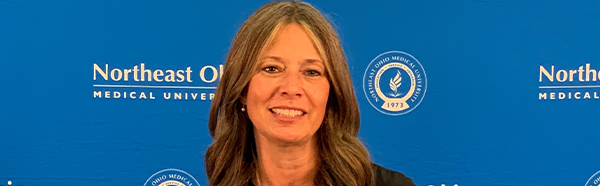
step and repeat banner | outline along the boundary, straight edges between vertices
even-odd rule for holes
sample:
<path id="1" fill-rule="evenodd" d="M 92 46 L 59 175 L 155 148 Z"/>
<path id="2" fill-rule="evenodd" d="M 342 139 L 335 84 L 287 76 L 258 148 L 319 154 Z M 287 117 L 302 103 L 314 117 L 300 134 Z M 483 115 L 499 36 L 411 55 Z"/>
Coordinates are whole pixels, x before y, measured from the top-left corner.
<path id="1" fill-rule="evenodd" d="M 359 137 L 368 148 L 374 162 L 407 175 L 419 186 L 471 186 L 494 185 L 519 186 L 556 185 L 600 186 L 600 1 L 531 1 L 461 0 L 457 1 L 310 1 L 335 24 L 347 56 L 360 109 L 362 122 Z M 246 18 L 268 1 L 72 1 L 0 0 L 0 186 L 67 185 L 124 185 L 155 186 L 178 182 L 188 186 L 207 185 L 203 154 L 212 141 L 207 124 L 209 108 L 221 76 L 225 59 L 234 36 Z"/>

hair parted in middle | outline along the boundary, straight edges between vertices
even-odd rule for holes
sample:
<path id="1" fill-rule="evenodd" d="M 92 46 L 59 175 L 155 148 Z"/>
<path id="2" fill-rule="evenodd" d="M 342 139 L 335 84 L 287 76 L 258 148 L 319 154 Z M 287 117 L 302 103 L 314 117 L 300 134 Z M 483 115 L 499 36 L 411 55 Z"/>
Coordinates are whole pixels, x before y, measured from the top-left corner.
<path id="1" fill-rule="evenodd" d="M 211 186 L 238 186 L 251 184 L 255 177 L 258 165 L 257 155 L 252 122 L 246 112 L 240 112 L 244 105 L 247 88 L 251 79 L 257 72 L 259 57 L 272 42 L 279 29 L 288 24 L 298 24 L 308 33 L 324 63 L 330 88 L 325 117 L 320 127 L 316 132 L 319 158 L 316 176 L 314 180 L 316 185 L 331 185 L 362 186 L 374 184 L 374 176 L 368 151 L 357 138 L 360 125 L 360 116 L 348 66 L 340 41 L 334 29 L 325 17 L 317 10 L 308 3 L 293 1 L 289 2 L 272 2 L 263 6 L 248 18 L 241 27 L 233 42 L 226 60 L 223 73 L 212 103 L 209 116 L 209 131 L 214 140 L 206 153 L 206 171 Z"/>

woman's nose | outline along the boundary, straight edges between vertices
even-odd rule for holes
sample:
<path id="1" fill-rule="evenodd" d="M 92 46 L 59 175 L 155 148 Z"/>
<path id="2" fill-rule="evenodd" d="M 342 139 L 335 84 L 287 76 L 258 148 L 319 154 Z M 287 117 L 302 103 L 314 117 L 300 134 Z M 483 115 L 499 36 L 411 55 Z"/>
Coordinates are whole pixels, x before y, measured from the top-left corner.
<path id="1" fill-rule="evenodd" d="M 295 98 L 300 97 L 302 96 L 302 92 L 303 84 L 301 77 L 302 78 L 300 73 L 296 71 L 295 72 L 287 71 L 281 80 L 280 94 L 285 97 L 290 98 Z"/>

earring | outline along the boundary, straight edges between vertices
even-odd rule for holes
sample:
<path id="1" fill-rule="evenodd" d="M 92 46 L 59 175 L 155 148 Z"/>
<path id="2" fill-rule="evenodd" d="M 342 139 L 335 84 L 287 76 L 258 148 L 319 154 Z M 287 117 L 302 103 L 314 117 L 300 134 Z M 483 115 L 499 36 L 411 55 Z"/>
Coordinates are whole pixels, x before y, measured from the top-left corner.
<path id="1" fill-rule="evenodd" d="M 242 107 L 241 110 L 243 112 L 245 112 L 246 111 L 245 107 Z"/>

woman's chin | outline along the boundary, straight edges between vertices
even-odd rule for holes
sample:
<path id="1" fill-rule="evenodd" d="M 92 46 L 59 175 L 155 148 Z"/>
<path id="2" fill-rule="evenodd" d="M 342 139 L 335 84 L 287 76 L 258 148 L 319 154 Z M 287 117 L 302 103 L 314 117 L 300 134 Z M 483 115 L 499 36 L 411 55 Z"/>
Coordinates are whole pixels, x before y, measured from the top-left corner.
<path id="1" fill-rule="evenodd" d="M 309 136 L 305 135 L 296 134 L 290 133 L 280 133 L 276 135 L 275 134 L 274 139 L 280 142 L 287 143 L 299 143 L 308 141 L 310 138 Z"/>
<path id="2" fill-rule="evenodd" d="M 255 132 L 256 137 L 260 140 L 265 140 L 264 142 L 275 144 L 291 144 L 295 143 L 299 144 L 308 142 L 314 137 L 315 133 L 306 130 L 302 128 L 294 128 L 288 127 L 286 128 L 280 127 L 276 128 L 267 128 L 267 130 L 261 130 L 263 131 L 257 129 Z"/>

